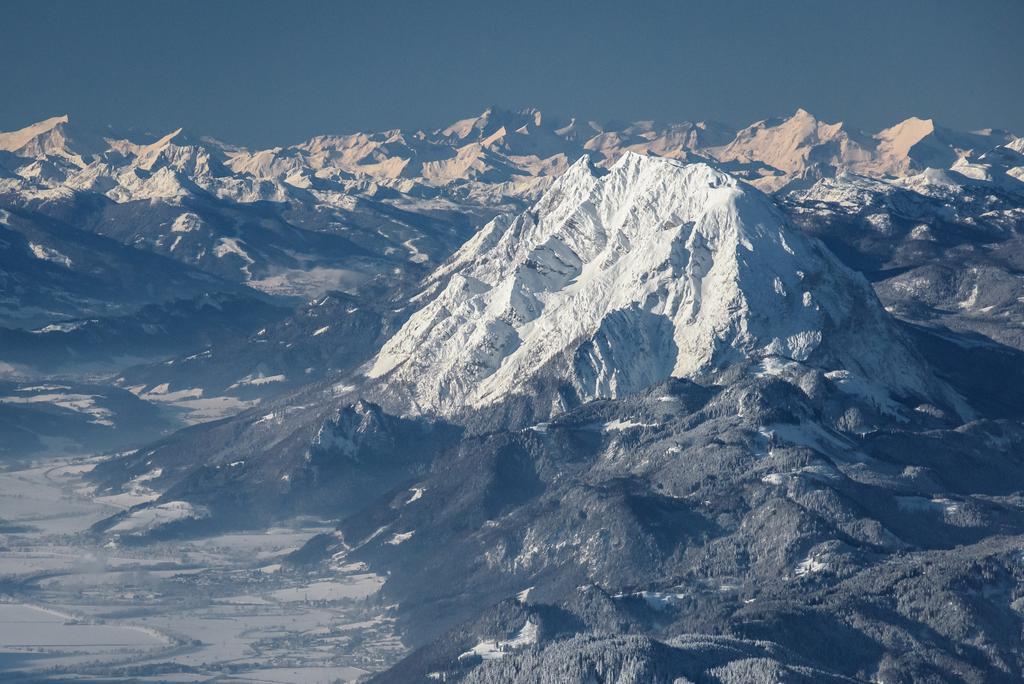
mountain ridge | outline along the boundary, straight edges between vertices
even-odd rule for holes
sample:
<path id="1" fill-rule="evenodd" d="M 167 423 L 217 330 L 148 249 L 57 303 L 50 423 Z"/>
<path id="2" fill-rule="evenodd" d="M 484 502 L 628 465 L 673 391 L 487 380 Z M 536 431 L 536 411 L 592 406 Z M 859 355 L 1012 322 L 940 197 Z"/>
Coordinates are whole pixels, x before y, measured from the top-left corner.
<path id="1" fill-rule="evenodd" d="M 293 247 L 324 233 L 350 239 L 372 281 L 309 299 L 290 315 L 224 344 L 125 370 L 116 380 L 122 400 L 190 408 L 193 426 L 98 463 L 86 476 L 103 496 L 129 495 L 143 481 L 149 500 L 92 526 L 98 543 L 128 546 L 270 526 L 302 515 L 332 521 L 298 550 L 282 558 L 273 578 L 335 579 L 354 568 L 379 574 L 383 583 L 371 603 L 396 625 L 410 654 L 376 681 L 527 679 L 544 682 L 552 663 L 578 653 L 569 672 L 663 672 L 673 677 L 866 680 L 1011 681 L 1022 664 L 1019 625 L 1024 363 L 1021 202 L 1015 179 L 1019 142 L 976 152 L 1001 133 L 951 135 L 931 124 L 910 127 L 893 159 L 957 158 L 953 165 L 891 176 L 851 162 L 871 142 L 804 112 L 751 130 L 735 160 L 721 161 L 699 148 L 722 132 L 694 125 L 629 124 L 591 136 L 586 127 L 530 112 L 468 120 L 443 136 L 398 131 L 330 138 L 256 157 L 215 143 L 183 144 L 152 165 L 180 182 L 185 195 L 120 202 L 83 191 L 110 213 L 94 216 L 62 206 L 67 215 L 151 250 L 189 251 L 206 268 L 241 268 L 252 288 L 278 263 L 304 274 Z M 197 173 L 190 154 L 206 146 L 231 174 Z M 54 206 L 38 198 L 10 214 L 16 230 L 37 211 Z M 273 202 L 228 191 L 240 181 L 279 194 Z M 8 390 L 21 412 L 43 389 L 18 386 Z M 63 270 L 53 246 L 39 239 L 36 260 Z M 453 214 L 481 230 L 452 231 Z M 104 403 L 87 416 L 119 420 Z M 236 414 L 210 421 L 210 403 Z"/>
<path id="2" fill-rule="evenodd" d="M 577 118 L 546 117 L 539 109 L 503 110 L 492 106 L 480 114 L 434 130 L 362 132 L 316 136 L 299 144 L 254 151 L 204 138 L 190 141 L 220 159 L 228 172 L 274 182 L 279 196 L 291 178 L 318 176 L 351 187 L 352 176 L 371 178 L 403 192 L 436 192 L 448 184 L 469 182 L 468 196 L 485 203 L 499 202 L 502 193 L 531 199 L 538 191 L 536 179 L 559 173 L 585 150 L 599 154 L 596 164 L 608 166 L 627 150 L 677 158 L 695 154 L 723 163 L 748 165 L 746 179 L 763 190 L 775 191 L 808 176 L 833 175 L 841 169 L 869 175 L 907 175 L 934 166 L 945 169 L 961 158 L 972 159 L 1015 138 L 1007 132 L 990 130 L 962 134 L 936 125 L 929 119 L 910 118 L 872 135 L 853 130 L 841 123 L 827 124 L 800 107 L 792 115 L 763 120 L 737 131 L 721 124 L 704 122 L 659 123 L 643 121 L 623 125 L 581 124 Z M 107 136 L 84 144 L 85 149 L 73 152 L 65 135 L 56 143 L 44 140 L 72 124 L 66 115 L 45 120 L 10 133 L 0 133 L 0 149 L 28 158 L 42 158 L 49 149 L 81 170 L 111 150 L 128 160 L 155 156 L 143 152 L 170 142 L 182 129 L 140 144 Z M 225 186 L 207 178 L 198 185 L 245 200 L 237 187 Z M 249 201 L 266 196 L 267 191 L 252 187 Z M 496 195 L 490 184 L 511 184 Z"/>

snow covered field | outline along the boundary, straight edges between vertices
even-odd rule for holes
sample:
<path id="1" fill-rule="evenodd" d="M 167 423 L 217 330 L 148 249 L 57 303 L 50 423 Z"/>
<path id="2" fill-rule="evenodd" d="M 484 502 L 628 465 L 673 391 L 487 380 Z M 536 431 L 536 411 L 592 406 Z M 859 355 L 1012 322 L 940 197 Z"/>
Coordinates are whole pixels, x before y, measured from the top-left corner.
<path id="1" fill-rule="evenodd" d="M 136 502 L 94 498 L 81 479 L 96 461 L 62 457 L 30 464 L 10 465 L 0 472 L 0 679 L 51 677 L 62 681 L 100 677 L 142 678 L 146 681 L 205 681 L 210 679 L 271 682 L 352 681 L 395 660 L 405 649 L 394 633 L 393 622 L 375 596 L 384 579 L 360 569 L 327 577 L 297 575 L 282 569 L 280 559 L 326 528 L 306 523 L 264 530 L 124 548 L 87 533 L 92 524 Z"/>

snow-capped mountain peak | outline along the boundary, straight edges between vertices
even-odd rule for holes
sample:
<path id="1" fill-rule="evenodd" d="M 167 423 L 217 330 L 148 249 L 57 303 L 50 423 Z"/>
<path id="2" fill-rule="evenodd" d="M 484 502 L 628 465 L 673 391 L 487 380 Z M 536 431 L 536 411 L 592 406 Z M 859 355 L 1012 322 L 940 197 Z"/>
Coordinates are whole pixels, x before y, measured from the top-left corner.
<path id="1" fill-rule="evenodd" d="M 452 414 L 466 407 L 495 404 L 512 395 L 535 393 L 537 383 L 553 380 L 577 400 L 626 395 L 671 376 L 712 378 L 732 365 L 776 361 L 847 371 L 882 385 L 889 394 L 929 396 L 934 390 L 930 376 L 889 321 L 866 281 L 840 264 L 822 245 L 789 228 L 767 197 L 712 166 L 627 153 L 599 178 L 584 158 L 572 166 L 531 209 L 515 217 L 495 219 L 436 273 L 421 301 L 425 302 L 373 361 L 367 375 L 387 378 L 405 411 Z"/>
<path id="2" fill-rule="evenodd" d="M 52 117 L 12 132 L 0 133 L 0 150 L 11 152 L 17 152 L 39 136 L 51 131 L 57 126 L 69 123 L 69 118 L 67 114 L 59 116 Z"/>
<path id="3" fill-rule="evenodd" d="M 848 130 L 842 122 L 829 124 L 819 120 L 806 110 L 799 107 L 793 115 L 782 119 L 760 121 L 738 132 L 734 140 L 714 152 L 716 158 L 723 161 L 756 162 L 764 163 L 785 173 L 782 177 L 764 179 L 758 184 L 762 189 L 773 190 L 788 182 L 794 175 L 799 176 L 817 167 L 819 173 L 867 161 L 871 156 L 871 141 L 858 132 Z"/>
<path id="4" fill-rule="evenodd" d="M 107 145 L 100 135 L 91 131 L 85 131 L 71 123 L 70 117 L 66 114 L 56 117 L 52 117 L 12 132 L 0 133 L 0 152 L 8 152 L 18 157 L 40 160 L 53 160 L 61 164 L 70 164 L 74 167 L 83 167 L 89 163 L 90 158 L 106 149 Z"/>

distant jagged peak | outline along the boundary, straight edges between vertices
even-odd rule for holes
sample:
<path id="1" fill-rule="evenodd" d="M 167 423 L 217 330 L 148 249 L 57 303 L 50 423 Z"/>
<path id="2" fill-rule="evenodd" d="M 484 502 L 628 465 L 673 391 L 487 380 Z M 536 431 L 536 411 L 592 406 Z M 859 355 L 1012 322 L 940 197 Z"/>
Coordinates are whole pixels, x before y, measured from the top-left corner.
<path id="1" fill-rule="evenodd" d="M 874 175 L 903 176 L 930 168 L 937 169 L 949 169 L 954 165 L 977 161 L 979 157 L 992 150 L 1013 140 L 1012 134 L 992 128 L 973 132 L 962 132 L 938 125 L 932 118 L 922 118 L 914 116 L 881 131 L 874 136 L 877 142 L 874 162 L 861 170 Z"/>
<path id="2" fill-rule="evenodd" d="M 791 115 L 774 117 L 756 122 L 744 130 L 753 130 L 781 128 L 803 130 L 809 132 L 816 132 L 819 124 L 828 125 L 821 121 L 809 111 L 802 107 L 798 107 Z M 833 125 L 843 126 L 841 123 Z"/>
<path id="3" fill-rule="evenodd" d="M 140 151 L 143 154 L 162 149 L 169 145 L 182 135 L 185 130 L 181 127 L 178 128 L 163 136 L 154 142 L 152 143 L 141 146 Z"/>
<path id="4" fill-rule="evenodd" d="M 655 155 L 674 159 L 699 160 L 708 158 L 708 150 L 724 144 L 733 139 L 736 131 L 724 125 L 711 122 L 692 122 L 664 123 L 653 120 L 646 120 L 623 124 L 619 123 L 591 124 L 594 132 L 583 142 L 583 149 L 604 157 L 597 162 L 602 166 L 611 166 L 626 152 Z"/>
<path id="5" fill-rule="evenodd" d="M 11 152 L 16 152 L 38 136 L 48 132 L 60 125 L 69 123 L 70 119 L 68 113 L 43 120 L 14 131 L 0 133 L 0 150 Z"/>
<path id="6" fill-rule="evenodd" d="M 192 134 L 182 127 L 178 127 L 150 143 L 139 145 L 128 145 L 124 151 L 134 156 L 134 164 L 143 169 L 153 171 L 166 166 L 180 172 L 185 172 L 192 176 L 223 176 L 230 175 L 230 171 L 224 164 L 228 159 L 227 151 L 216 141 L 211 138 L 201 138 Z M 239 150 L 232 150 L 232 154 L 239 155 Z"/>
<path id="7" fill-rule="evenodd" d="M 83 168 L 92 157 L 105 151 L 109 145 L 102 134 L 72 124 L 68 114 L 56 117 L 52 117 L 12 132 L 0 133 L 0 151 L 8 152 L 20 157 L 39 159 L 54 158 Z"/>
<path id="8" fill-rule="evenodd" d="M 935 122 L 929 118 L 920 118 L 915 116 L 906 119 L 877 133 L 874 137 L 879 141 L 879 147 L 892 155 L 907 156 L 911 148 L 927 136 L 935 132 Z"/>
<path id="9" fill-rule="evenodd" d="M 503 139 L 507 134 L 507 129 L 503 126 L 497 129 L 490 135 L 481 140 L 480 143 L 483 147 L 489 147 L 495 143 Z M 518 129 L 517 132 L 528 132 L 523 129 Z"/>
<path id="10" fill-rule="evenodd" d="M 74 124 L 68 115 L 53 117 L 10 133 L 0 133 L 0 151 L 6 151 L 21 157 L 40 159 L 52 158 L 61 159 L 83 168 L 98 159 L 113 167 L 128 164 L 151 165 L 156 158 L 174 148 L 174 156 L 181 157 L 184 150 L 216 150 L 215 155 L 219 158 L 225 146 L 210 138 L 201 138 L 191 134 L 181 127 L 159 137 L 137 132 L 129 133 L 130 137 L 117 136 L 112 129 L 96 131 Z"/>
<path id="11" fill-rule="evenodd" d="M 505 109 L 492 104 L 479 115 L 458 121 L 439 131 L 443 136 L 452 137 L 462 140 L 472 137 L 483 139 L 492 137 L 497 130 L 503 128 L 512 131 L 517 131 L 526 128 L 526 132 L 531 128 L 538 128 L 545 124 L 542 112 L 537 108 Z"/>
<path id="12" fill-rule="evenodd" d="M 752 135 L 759 131 L 770 129 L 776 129 L 780 127 L 795 128 L 812 128 L 817 126 L 818 120 L 814 115 L 802 107 L 798 107 L 791 115 L 769 117 L 757 121 L 739 130 L 736 135 L 746 137 Z"/>
<path id="13" fill-rule="evenodd" d="M 199 136 L 184 127 L 180 126 L 151 142 L 140 145 L 139 150 L 141 154 L 163 149 L 170 146 L 180 147 L 206 147 L 215 148 L 230 147 L 237 150 L 236 146 L 226 145 L 215 139 L 208 136 Z"/>
<path id="14" fill-rule="evenodd" d="M 762 136 L 770 136 L 778 140 L 811 144 L 830 140 L 839 135 L 856 136 L 857 132 L 849 130 L 842 121 L 828 123 L 818 118 L 802 107 L 798 107 L 792 115 L 759 121 L 737 132 L 736 140 L 740 141 Z"/>
<path id="15" fill-rule="evenodd" d="M 581 142 L 587 138 L 594 135 L 598 132 L 596 125 L 592 122 L 581 123 L 576 117 L 571 117 L 565 125 L 558 127 L 554 130 L 555 134 L 572 141 Z"/>
<path id="16" fill-rule="evenodd" d="M 764 191 L 775 191 L 796 180 L 832 175 L 838 170 L 871 160 L 874 142 L 861 132 L 849 130 L 842 122 L 830 123 L 823 122 L 803 108 L 798 108 L 791 116 L 759 121 L 739 131 L 730 143 L 709 150 L 709 155 L 722 162 L 735 162 L 741 164 L 766 164 L 770 172 L 750 181 Z"/>
<path id="17" fill-rule="evenodd" d="M 990 183 L 1000 188 L 1018 193 L 1024 193 L 1024 144 L 1018 139 L 997 146 L 979 155 L 969 156 L 964 154 L 950 167 L 950 171 L 962 177 L 983 183 Z"/>

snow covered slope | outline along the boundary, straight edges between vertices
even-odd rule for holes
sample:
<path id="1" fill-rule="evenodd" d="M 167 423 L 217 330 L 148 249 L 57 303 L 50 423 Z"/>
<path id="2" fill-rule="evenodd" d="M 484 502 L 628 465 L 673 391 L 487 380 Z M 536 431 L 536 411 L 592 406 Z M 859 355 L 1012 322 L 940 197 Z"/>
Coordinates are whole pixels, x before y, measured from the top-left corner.
<path id="1" fill-rule="evenodd" d="M 516 217 L 494 219 L 433 276 L 421 298 L 422 306 L 383 348 L 367 372 L 371 378 L 385 378 L 403 411 L 443 414 L 498 403 L 512 395 L 534 395 L 538 382 L 554 378 L 567 402 L 630 394 L 671 376 L 712 378 L 737 364 L 757 363 L 770 371 L 796 361 L 825 371 L 842 370 L 889 395 L 939 399 L 941 392 L 891 323 L 865 279 L 840 264 L 821 244 L 789 228 L 767 197 L 713 167 L 627 153 L 602 178 L 593 173 L 585 157 L 571 167 L 534 207 Z"/>

